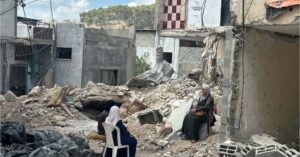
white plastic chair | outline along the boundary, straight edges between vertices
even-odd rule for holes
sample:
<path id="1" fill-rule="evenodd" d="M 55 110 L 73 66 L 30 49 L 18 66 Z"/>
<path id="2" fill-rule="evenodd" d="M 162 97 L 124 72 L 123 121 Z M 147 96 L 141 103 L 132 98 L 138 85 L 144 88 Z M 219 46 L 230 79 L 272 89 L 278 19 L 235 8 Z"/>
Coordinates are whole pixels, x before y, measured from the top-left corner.
<path id="1" fill-rule="evenodd" d="M 127 148 L 127 157 L 131 157 L 129 155 L 129 145 L 122 145 L 121 142 L 120 132 L 119 128 L 113 125 L 106 123 L 102 123 L 103 127 L 104 127 L 106 139 L 106 143 L 103 153 L 103 157 L 105 157 L 106 152 L 107 148 L 111 148 L 112 150 L 112 157 L 116 157 L 117 155 L 117 153 L 118 149 Z M 115 129 L 117 132 L 117 145 L 114 145 L 113 137 L 112 133 Z"/>

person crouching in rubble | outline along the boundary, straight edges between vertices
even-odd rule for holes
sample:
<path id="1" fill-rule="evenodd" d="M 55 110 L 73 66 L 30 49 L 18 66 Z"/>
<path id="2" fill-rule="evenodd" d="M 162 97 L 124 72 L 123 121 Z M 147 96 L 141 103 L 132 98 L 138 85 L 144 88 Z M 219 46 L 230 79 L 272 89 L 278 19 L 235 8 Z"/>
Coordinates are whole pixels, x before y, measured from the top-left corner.
<path id="1" fill-rule="evenodd" d="M 182 129 L 183 134 L 181 135 L 182 139 L 191 139 L 193 143 L 199 140 L 199 133 L 200 125 L 203 123 L 207 122 L 208 118 L 208 114 L 211 109 L 213 108 L 214 104 L 214 99 L 212 95 L 210 93 L 210 89 L 208 85 L 203 85 L 201 90 L 201 94 L 200 97 L 197 102 L 197 105 L 192 108 L 189 113 L 185 116 Z"/>
<path id="2" fill-rule="evenodd" d="M 127 129 L 124 125 L 121 119 L 120 110 L 120 108 L 116 106 L 112 106 L 114 107 L 111 107 L 109 114 L 105 121 L 105 123 L 111 124 L 119 128 L 120 129 L 121 143 L 123 145 L 129 145 L 130 157 L 135 157 L 137 142 L 136 138 L 129 133 Z M 117 156 L 123 157 L 127 155 L 127 152 L 122 150 L 119 150 L 117 154 L 119 155 Z M 114 142 L 115 144 L 117 140 L 117 133 L 115 129 L 113 132 L 113 136 Z M 110 153 L 106 153 L 106 157 L 108 154 Z"/>

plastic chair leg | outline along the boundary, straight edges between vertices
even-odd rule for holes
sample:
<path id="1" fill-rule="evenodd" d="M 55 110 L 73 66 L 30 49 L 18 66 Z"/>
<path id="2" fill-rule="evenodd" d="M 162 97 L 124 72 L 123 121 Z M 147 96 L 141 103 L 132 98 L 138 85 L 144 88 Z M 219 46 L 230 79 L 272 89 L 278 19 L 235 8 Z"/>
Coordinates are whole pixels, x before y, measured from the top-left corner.
<path id="1" fill-rule="evenodd" d="M 103 155 L 101 156 L 105 157 L 107 148 L 106 146 L 103 151 Z"/>
<path id="2" fill-rule="evenodd" d="M 117 148 L 113 148 L 112 151 L 112 157 L 117 157 L 117 151 L 118 149 Z"/>
<path id="3" fill-rule="evenodd" d="M 127 148 L 127 157 L 130 157 L 130 150 L 128 145 Z"/>

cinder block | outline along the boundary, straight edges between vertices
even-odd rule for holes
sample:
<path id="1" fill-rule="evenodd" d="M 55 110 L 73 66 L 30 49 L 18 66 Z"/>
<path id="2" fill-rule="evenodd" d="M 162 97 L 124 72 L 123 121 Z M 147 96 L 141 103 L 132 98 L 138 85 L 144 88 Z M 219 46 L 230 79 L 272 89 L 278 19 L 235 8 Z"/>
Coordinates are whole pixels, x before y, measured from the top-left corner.
<path id="1" fill-rule="evenodd" d="M 256 157 L 287 157 L 277 149 L 277 145 L 265 145 L 267 146 L 263 146 L 256 148 Z"/>
<path id="2" fill-rule="evenodd" d="M 255 152 L 256 152 L 254 147 L 253 147 L 249 145 L 245 146 L 246 145 L 239 145 L 239 147 L 243 156 L 246 157 L 255 157 Z"/>
<path id="3" fill-rule="evenodd" d="M 300 153 L 294 149 L 289 149 L 286 145 L 282 145 L 284 146 L 278 147 L 278 151 L 282 154 L 285 156 L 283 157 L 300 157 Z"/>
<path id="4" fill-rule="evenodd" d="M 218 153 L 220 157 L 236 157 L 236 155 L 238 152 L 238 146 L 230 144 L 222 144 L 220 145 L 219 146 Z"/>

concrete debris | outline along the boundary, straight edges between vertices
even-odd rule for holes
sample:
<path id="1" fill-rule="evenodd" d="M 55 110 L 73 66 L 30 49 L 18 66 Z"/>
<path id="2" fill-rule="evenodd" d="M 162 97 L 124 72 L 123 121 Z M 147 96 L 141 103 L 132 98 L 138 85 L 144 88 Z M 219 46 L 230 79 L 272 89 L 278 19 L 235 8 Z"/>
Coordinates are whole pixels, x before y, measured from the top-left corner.
<path id="1" fill-rule="evenodd" d="M 201 81 L 196 81 L 192 79 L 187 79 L 178 81 L 167 81 L 154 87 L 136 88 L 131 88 L 127 86 L 111 86 L 101 83 L 95 83 L 89 82 L 85 88 L 73 88 L 70 86 L 61 87 L 57 85 L 49 89 L 42 87 L 36 87 L 27 95 L 15 98 L 14 102 L 3 103 L 0 107 L 0 115 L 1 121 L 15 121 L 23 124 L 28 128 L 50 128 L 66 134 L 74 134 L 83 138 L 87 139 L 94 151 L 100 154 L 105 143 L 102 137 L 97 136 L 97 118 L 104 109 L 107 101 L 113 100 L 120 109 L 124 123 L 128 129 L 138 140 L 138 156 L 143 156 L 142 153 L 149 154 L 149 152 L 155 156 L 178 156 L 178 154 L 185 152 L 192 156 L 200 156 L 204 154 L 210 157 L 216 156 L 217 152 L 215 148 L 218 140 L 218 134 L 211 135 L 205 140 L 191 145 L 189 141 L 183 141 L 178 138 L 179 136 L 175 130 L 180 130 L 182 123 L 178 118 L 183 118 L 194 100 L 199 94 Z M 211 93 L 216 97 L 219 93 L 218 88 L 212 88 Z M 187 108 L 181 113 L 183 107 Z M 175 113 L 180 110 L 180 114 Z M 91 132 L 96 132 L 93 136 Z M 163 68 L 162 71 L 168 71 Z M 169 79 L 160 79 L 164 81 Z M 183 146 L 182 142 L 186 142 Z"/>
<path id="2" fill-rule="evenodd" d="M 253 135 L 247 145 L 246 145 L 242 143 L 230 141 L 226 141 L 225 143 L 219 145 L 218 152 L 220 156 L 241 157 L 299 157 L 300 153 L 294 149 L 291 149 L 286 146 L 275 141 L 275 138 L 269 135 L 263 134 L 256 134 L 258 135 Z"/>
<path id="3" fill-rule="evenodd" d="M 9 91 L 5 93 L 7 94 L 4 95 L 5 100 L 9 102 L 13 102 L 16 101 L 17 96 L 13 93 L 13 92 Z"/>
<path id="4" fill-rule="evenodd" d="M 63 101 L 64 97 L 71 91 L 73 87 L 69 86 L 66 86 L 62 87 L 57 87 L 53 93 L 50 100 L 48 104 L 49 107 L 53 106 L 56 107 L 60 106 Z"/>
<path id="5" fill-rule="evenodd" d="M 199 81 L 200 77 L 202 73 L 202 70 L 200 69 L 194 69 L 188 74 L 188 78 L 191 79 L 198 81 Z"/>
<path id="6" fill-rule="evenodd" d="M 162 116 L 158 110 L 152 110 L 144 113 L 140 113 L 137 118 L 138 118 L 139 121 L 141 125 L 146 124 L 154 124 L 162 122 Z"/>
<path id="7" fill-rule="evenodd" d="M 41 87 L 37 86 L 33 88 L 28 94 L 29 97 L 36 96 L 39 94 L 40 94 L 41 90 L 42 90 Z"/>
<path id="8" fill-rule="evenodd" d="M 129 87 L 136 87 L 140 88 L 143 87 L 147 87 L 161 84 L 161 83 L 169 81 L 174 72 L 174 71 L 171 65 L 165 61 L 162 62 L 157 64 L 156 64 L 153 69 L 147 71 L 137 76 L 130 79 L 126 84 Z"/>
<path id="9" fill-rule="evenodd" d="M 130 105 L 128 107 L 127 112 L 130 114 L 136 113 L 136 112 L 144 110 L 148 107 L 143 104 L 143 103 L 136 99 L 134 99 Z"/>

